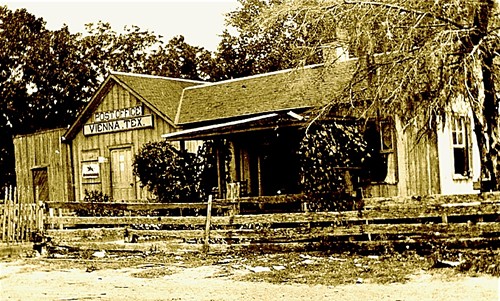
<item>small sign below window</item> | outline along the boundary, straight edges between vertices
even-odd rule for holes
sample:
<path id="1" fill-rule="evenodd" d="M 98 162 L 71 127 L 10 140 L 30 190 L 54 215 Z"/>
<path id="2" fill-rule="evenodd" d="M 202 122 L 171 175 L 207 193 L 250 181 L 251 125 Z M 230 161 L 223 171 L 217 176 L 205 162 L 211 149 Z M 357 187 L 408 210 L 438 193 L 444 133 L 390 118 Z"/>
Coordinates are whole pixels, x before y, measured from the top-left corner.
<path id="1" fill-rule="evenodd" d="M 82 177 L 85 179 L 94 179 L 99 178 L 100 173 L 100 169 L 99 164 L 100 163 L 94 162 L 89 163 L 87 162 L 82 164 Z"/>

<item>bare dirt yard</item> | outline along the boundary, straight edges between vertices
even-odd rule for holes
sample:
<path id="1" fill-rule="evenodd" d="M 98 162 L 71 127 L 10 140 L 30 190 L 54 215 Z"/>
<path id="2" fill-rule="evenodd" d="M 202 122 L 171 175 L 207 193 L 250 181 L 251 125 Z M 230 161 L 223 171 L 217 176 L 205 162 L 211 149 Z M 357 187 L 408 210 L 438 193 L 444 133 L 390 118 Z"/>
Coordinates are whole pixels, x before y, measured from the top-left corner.
<path id="1" fill-rule="evenodd" d="M 362 256 L 330 255 L 311 252 L 305 253 L 259 254 L 227 254 L 223 255 L 183 254 L 86 254 L 86 256 L 49 258 L 45 257 L 6 257 L 0 261 L 0 300 L 7 300 L 297 300 L 470 300 L 499 300 L 500 279 L 486 274 L 458 272 L 455 268 L 433 268 L 433 264 L 427 259 L 416 255 L 404 256 Z"/>

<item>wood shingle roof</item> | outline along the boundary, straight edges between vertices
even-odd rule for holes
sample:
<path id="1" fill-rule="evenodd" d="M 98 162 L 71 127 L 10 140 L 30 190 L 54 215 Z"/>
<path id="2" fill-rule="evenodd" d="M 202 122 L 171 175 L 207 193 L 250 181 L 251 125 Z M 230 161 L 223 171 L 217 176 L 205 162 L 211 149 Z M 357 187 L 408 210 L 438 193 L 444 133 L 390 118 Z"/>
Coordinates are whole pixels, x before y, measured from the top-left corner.
<path id="1" fill-rule="evenodd" d="M 213 121 L 273 112 L 291 109 L 317 107 L 325 104 L 344 88 L 346 84 L 351 78 L 355 65 L 355 59 L 337 63 L 333 66 L 314 65 L 296 69 L 292 69 L 259 75 L 198 86 L 189 87 L 184 90 L 175 122 L 179 125 Z"/>
<path id="2" fill-rule="evenodd" d="M 152 106 L 157 109 L 168 117 L 173 121 L 176 115 L 183 89 L 189 87 L 197 85 L 204 84 L 205 82 L 172 78 L 155 76 L 143 75 L 127 73 L 113 72 L 111 75 L 127 86 L 139 95 Z"/>

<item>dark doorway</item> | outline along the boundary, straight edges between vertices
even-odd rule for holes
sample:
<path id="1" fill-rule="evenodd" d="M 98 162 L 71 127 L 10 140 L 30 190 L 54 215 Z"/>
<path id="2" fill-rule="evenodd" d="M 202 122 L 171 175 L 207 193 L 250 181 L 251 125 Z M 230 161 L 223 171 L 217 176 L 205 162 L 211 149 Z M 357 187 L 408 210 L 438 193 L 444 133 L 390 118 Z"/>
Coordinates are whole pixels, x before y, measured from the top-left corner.
<path id="1" fill-rule="evenodd" d="M 266 195 L 294 194 L 299 192 L 299 160 L 297 152 L 300 139 L 298 131 L 287 129 L 289 130 L 282 130 L 274 131 L 267 136 L 262 146 L 261 161 L 262 193 Z"/>
<path id="2" fill-rule="evenodd" d="M 45 201 L 43 202 L 49 201 L 49 189 L 48 176 L 47 167 L 42 167 L 44 168 L 37 168 L 32 170 L 33 183 L 34 201 L 36 202 L 41 201 Z"/>

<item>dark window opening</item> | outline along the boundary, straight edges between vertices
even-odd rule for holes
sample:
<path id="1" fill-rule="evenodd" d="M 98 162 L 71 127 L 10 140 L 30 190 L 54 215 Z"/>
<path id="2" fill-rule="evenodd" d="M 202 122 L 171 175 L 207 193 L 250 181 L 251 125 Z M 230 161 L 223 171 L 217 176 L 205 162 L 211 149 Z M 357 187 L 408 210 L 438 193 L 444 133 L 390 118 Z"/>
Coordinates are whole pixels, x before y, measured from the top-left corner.
<path id="1" fill-rule="evenodd" d="M 367 144 L 367 149 L 368 155 L 364 161 L 363 170 L 363 177 L 365 181 L 372 182 L 376 182 L 395 183 L 396 179 L 396 162 L 394 142 L 394 132 L 392 123 L 386 119 L 381 121 L 368 121 L 364 134 L 364 138 Z"/>
<path id="2" fill-rule="evenodd" d="M 470 152 L 468 143 L 469 143 L 466 118 L 462 116 L 456 116 L 452 118 L 452 138 L 454 166 L 454 174 L 459 175 L 465 176 L 469 176 L 470 171 L 469 160 L 469 152 Z"/>

